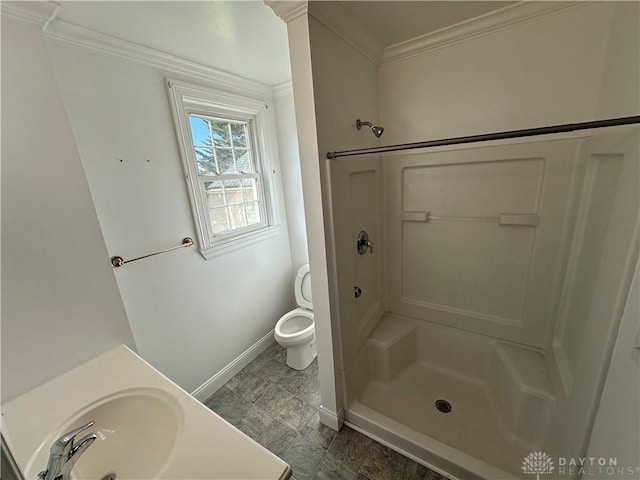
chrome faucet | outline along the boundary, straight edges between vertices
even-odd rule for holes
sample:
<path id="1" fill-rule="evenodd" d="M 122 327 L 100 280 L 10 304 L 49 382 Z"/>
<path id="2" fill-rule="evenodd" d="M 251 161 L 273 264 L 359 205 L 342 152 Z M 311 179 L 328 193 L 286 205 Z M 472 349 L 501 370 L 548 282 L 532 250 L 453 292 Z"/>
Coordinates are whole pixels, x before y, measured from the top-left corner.
<path id="1" fill-rule="evenodd" d="M 96 433 L 91 433 L 82 438 L 76 445 L 75 441 L 75 437 L 81 432 L 92 426 L 95 422 L 95 419 L 86 424 L 66 433 L 54 442 L 50 449 L 50 454 L 48 464 L 46 469 L 38 474 L 38 480 L 69 480 L 71 471 L 77 460 L 97 438 Z"/>

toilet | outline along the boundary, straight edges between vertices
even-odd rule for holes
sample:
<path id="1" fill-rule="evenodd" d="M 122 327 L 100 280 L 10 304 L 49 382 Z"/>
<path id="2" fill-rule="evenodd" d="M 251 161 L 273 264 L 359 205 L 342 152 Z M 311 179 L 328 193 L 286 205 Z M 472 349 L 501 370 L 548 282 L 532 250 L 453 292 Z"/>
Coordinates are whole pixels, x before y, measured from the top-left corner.
<path id="1" fill-rule="evenodd" d="M 305 264 L 299 268 L 294 284 L 294 289 L 296 301 L 299 307 L 283 315 L 278 321 L 275 327 L 274 335 L 276 342 L 287 350 L 287 366 L 297 370 L 305 370 L 315 358 L 317 354 L 315 336 L 315 331 L 309 265 Z"/>

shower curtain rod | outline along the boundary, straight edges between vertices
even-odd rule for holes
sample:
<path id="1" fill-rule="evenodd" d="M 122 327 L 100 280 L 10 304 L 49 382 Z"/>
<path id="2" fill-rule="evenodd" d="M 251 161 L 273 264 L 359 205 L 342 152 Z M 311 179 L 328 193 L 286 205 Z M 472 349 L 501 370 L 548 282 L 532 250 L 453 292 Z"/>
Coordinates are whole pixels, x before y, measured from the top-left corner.
<path id="1" fill-rule="evenodd" d="M 635 124 L 640 124 L 640 116 L 629 116 L 602 120 L 549 126 L 476 135 L 449 138 L 444 139 L 367 148 L 341 151 L 327 152 L 327 159 L 335 159 L 341 157 L 380 153 L 449 145 L 453 145 L 532 136 L 548 134 L 562 133 L 580 130 Z"/>

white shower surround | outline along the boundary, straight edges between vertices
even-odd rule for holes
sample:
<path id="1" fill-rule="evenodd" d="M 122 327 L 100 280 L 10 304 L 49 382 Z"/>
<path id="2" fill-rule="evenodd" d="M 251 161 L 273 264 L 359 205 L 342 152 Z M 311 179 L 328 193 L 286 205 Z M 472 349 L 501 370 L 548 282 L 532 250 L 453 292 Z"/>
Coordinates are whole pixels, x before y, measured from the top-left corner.
<path id="1" fill-rule="evenodd" d="M 442 460 L 450 462 L 446 470 L 463 478 L 475 473 L 482 478 L 518 478 L 522 459 L 528 452 L 543 450 L 564 458 L 583 455 L 601 386 L 637 256 L 638 224 L 638 139 L 637 126 L 619 132 L 596 133 L 592 138 L 542 139 L 506 145 L 394 156 L 381 162 L 374 159 L 338 160 L 331 167 L 334 204 L 348 205 L 365 214 L 355 219 L 351 208 L 334 213 L 336 236 L 344 243 L 364 224 L 384 253 L 386 308 L 369 295 L 344 306 L 341 329 L 344 352 L 347 420 L 389 441 L 399 430 L 398 423 L 419 434 L 402 448 L 422 459 L 443 467 Z M 521 157 L 543 162 L 546 168 L 538 186 L 539 169 L 533 168 L 527 174 L 541 196 L 535 202 L 544 205 L 539 225 L 502 225 L 461 214 L 455 220 L 401 221 L 401 206 L 410 203 L 412 181 L 406 178 L 423 168 L 442 168 L 444 158 L 457 176 L 470 166 L 476 179 L 479 167 L 491 169 L 492 189 L 469 188 L 466 208 L 484 208 L 477 194 L 483 193 L 485 202 L 509 200 L 504 191 L 505 183 L 515 181 L 513 166 Z M 543 306 L 532 322 L 544 339 L 526 333 L 527 324 L 485 314 L 484 308 L 495 308 L 501 300 L 489 297 L 485 287 L 515 273 L 527 279 L 517 313 Z M 341 259 L 341 272 L 367 292 L 375 292 L 371 267 L 374 257 L 345 252 L 352 260 Z M 384 178 L 384 235 L 378 237 L 375 225 L 376 184 Z M 455 411 L 443 421 L 433 405 L 437 397 L 451 401 Z M 438 297 L 430 303 L 410 298 L 416 286 L 429 285 L 428 294 Z M 431 244 L 438 229 L 453 225 L 455 235 L 449 234 L 435 247 Z M 430 188 L 433 179 L 420 179 L 437 204 L 437 188 Z M 496 250 L 492 236 L 476 234 L 479 227 L 504 240 Z M 503 177 L 492 167 L 502 162 L 510 173 Z M 404 254 L 412 240 L 425 250 Z M 531 244 L 520 250 L 524 234 L 532 235 Z M 430 268 L 441 284 L 427 283 Z M 368 195 L 369 210 L 359 210 Z M 477 283 L 466 284 L 468 277 L 480 277 Z M 513 256 L 506 265 L 501 263 L 501 256 Z M 452 266 L 450 271 L 440 269 L 447 260 Z M 536 269 L 545 288 L 535 282 Z M 465 207 L 464 202 L 452 202 L 450 207 Z M 420 233 L 405 234 L 407 225 Z M 404 320 L 389 322 L 400 313 Z M 475 309 L 458 307 L 471 302 Z M 402 311 L 404 302 L 412 309 Z M 413 435 L 405 432 L 404 442 Z"/>
<path id="2" fill-rule="evenodd" d="M 485 327 L 493 324 L 494 331 L 459 332 L 451 326 L 474 330 L 473 325 L 449 315 L 434 324 L 424 310 L 397 312 L 406 298 L 390 275 L 394 267 L 393 256 L 403 253 L 389 220 L 399 213 L 390 211 L 401 174 L 397 163 L 410 155 L 321 161 L 320 175 L 331 179 L 323 184 L 324 228 L 330 249 L 326 250 L 332 308 L 332 343 L 321 340 L 319 348 L 335 353 L 337 378 L 343 378 L 344 397 L 330 385 L 323 384 L 323 398 L 335 391 L 338 411 L 343 404 L 348 422 L 412 456 L 462 478 L 505 478 L 521 476 L 522 447 L 507 467 L 482 461 L 460 445 L 452 448 L 416 428 L 397 419 L 405 405 L 383 395 L 422 369 L 448 369 L 450 365 L 432 357 L 404 358 L 411 349 L 400 341 L 399 356 L 370 353 L 385 348 L 371 345 L 381 318 L 390 319 L 392 312 L 410 314 L 419 336 L 441 328 L 443 338 L 476 337 L 491 361 L 478 362 L 484 371 L 475 381 L 487 395 L 487 409 L 494 411 L 496 431 L 521 437 L 526 447 L 546 448 L 552 454 L 583 455 L 638 254 L 637 197 L 637 128 L 581 139 L 579 135 L 561 136 L 568 151 L 531 154 L 547 167 L 557 162 L 557 176 L 538 173 L 538 177 L 556 183 L 555 194 L 540 188 L 532 207 L 558 206 L 539 216 L 542 230 L 551 216 L 556 227 L 547 230 L 546 259 L 530 254 L 530 265 L 538 269 L 538 287 L 532 290 L 544 307 L 529 322 L 531 338 L 522 332 L 523 317 L 506 316 L 484 312 Z M 318 136 L 301 139 L 301 147 L 310 146 L 323 158 L 325 151 L 365 147 L 370 140 L 352 132 L 352 118 L 361 117 L 385 127 L 384 144 L 395 143 L 637 114 L 638 96 L 637 47 L 621 40 L 635 37 L 637 4 L 582 4 L 519 22 L 459 41 L 449 41 L 392 63 L 378 62 L 334 24 L 329 26 L 326 15 L 297 11 L 295 22 L 308 24 L 313 62 L 313 93 L 296 88 L 296 81 L 304 72 L 292 54 L 298 121 L 311 112 Z M 382 256 L 357 257 L 353 244 L 359 230 L 366 229 Z M 560 429 L 540 429 L 539 417 L 526 418 L 522 405 L 529 401 L 542 403 L 547 423 L 561 422 Z M 522 373 L 535 368 L 545 380 L 530 400 L 517 400 L 522 391 L 532 393 L 531 378 Z M 482 298 L 467 290 L 467 308 L 447 313 L 482 313 Z M 546 139 L 527 140 L 536 149 L 558 147 Z M 406 368 L 393 377 L 391 365 L 404 359 Z M 495 415 L 500 407 L 521 405 L 509 414 Z M 305 193 L 305 202 L 318 201 L 316 190 Z M 356 301 L 352 298 L 354 283 L 365 293 Z M 493 143 L 517 149 L 524 141 Z M 585 233 L 601 232 L 599 239 L 583 241 Z M 457 342 L 444 339 L 445 351 L 453 349 Z M 373 376 L 362 364 L 377 363 Z M 465 368 L 459 381 L 472 383 Z M 540 278 L 547 272 L 552 279 L 547 286 Z M 511 382 L 498 382 L 515 371 Z M 595 295 L 588 309 L 579 308 Z M 450 155 L 465 155 L 462 147 Z M 397 167 L 395 184 L 389 179 Z M 380 412 L 366 406 L 377 403 Z M 316 252 L 310 251 L 312 269 Z M 469 159 L 457 161 L 462 164 L 475 163 Z M 526 306 L 526 294 L 518 305 Z M 508 161 L 507 157 L 485 161 Z M 404 387 L 416 388 L 409 380 Z M 590 281 L 578 282 L 586 274 Z"/>

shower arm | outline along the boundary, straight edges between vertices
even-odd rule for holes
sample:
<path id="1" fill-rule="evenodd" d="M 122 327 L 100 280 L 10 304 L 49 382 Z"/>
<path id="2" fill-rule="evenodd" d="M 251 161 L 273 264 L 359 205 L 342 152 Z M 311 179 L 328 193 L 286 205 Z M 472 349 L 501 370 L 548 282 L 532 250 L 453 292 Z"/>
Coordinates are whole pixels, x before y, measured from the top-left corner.
<path id="1" fill-rule="evenodd" d="M 366 121 L 362 121 L 358 118 L 356 121 L 356 128 L 361 131 L 362 126 L 368 126 L 376 137 L 377 138 L 379 138 L 382 134 L 384 130 L 384 128 L 382 127 L 373 125 L 371 122 Z"/>

